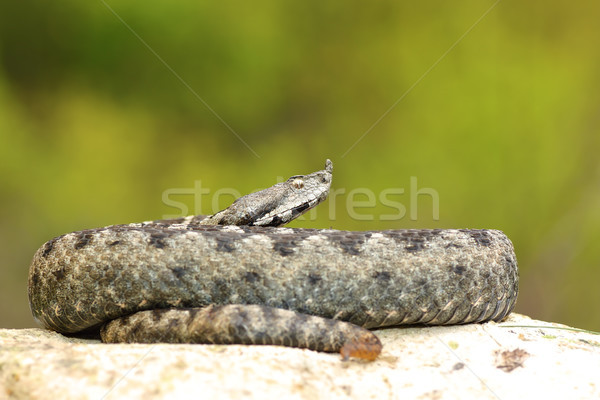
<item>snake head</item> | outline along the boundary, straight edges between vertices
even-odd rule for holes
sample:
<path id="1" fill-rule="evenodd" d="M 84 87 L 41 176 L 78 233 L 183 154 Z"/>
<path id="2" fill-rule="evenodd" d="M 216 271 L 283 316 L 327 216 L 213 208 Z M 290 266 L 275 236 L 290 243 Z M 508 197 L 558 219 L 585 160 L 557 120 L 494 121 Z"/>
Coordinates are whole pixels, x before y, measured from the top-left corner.
<path id="1" fill-rule="evenodd" d="M 328 196 L 332 179 L 332 173 L 333 167 L 332 162 L 328 159 L 323 170 L 318 171 L 305 175 L 294 175 L 284 182 L 275 185 L 269 188 L 238 198 L 232 205 L 210 217 L 205 223 L 223 225 L 279 226 L 286 224 L 309 210 L 324 201 Z"/>

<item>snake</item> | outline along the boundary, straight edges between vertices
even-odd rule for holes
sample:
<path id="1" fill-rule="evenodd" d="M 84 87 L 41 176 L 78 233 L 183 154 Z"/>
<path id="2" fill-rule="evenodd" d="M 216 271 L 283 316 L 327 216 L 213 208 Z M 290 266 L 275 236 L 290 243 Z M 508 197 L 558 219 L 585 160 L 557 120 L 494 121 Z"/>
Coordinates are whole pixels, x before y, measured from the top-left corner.
<path id="1" fill-rule="evenodd" d="M 342 359 L 376 360 L 382 350 L 382 344 L 376 333 L 378 329 L 403 325 L 451 325 L 503 320 L 514 308 L 518 293 L 518 268 L 513 244 L 502 231 L 493 229 L 405 229 L 353 231 L 282 227 L 328 198 L 334 165 L 327 159 L 324 169 L 306 175 L 296 175 L 269 188 L 240 197 L 227 208 L 209 216 L 200 215 L 88 229 L 61 235 L 46 242 L 36 251 L 30 266 L 28 281 L 29 304 L 34 318 L 44 328 L 65 334 L 94 333 L 105 343 L 171 343 L 280 345 L 341 354 Z"/>

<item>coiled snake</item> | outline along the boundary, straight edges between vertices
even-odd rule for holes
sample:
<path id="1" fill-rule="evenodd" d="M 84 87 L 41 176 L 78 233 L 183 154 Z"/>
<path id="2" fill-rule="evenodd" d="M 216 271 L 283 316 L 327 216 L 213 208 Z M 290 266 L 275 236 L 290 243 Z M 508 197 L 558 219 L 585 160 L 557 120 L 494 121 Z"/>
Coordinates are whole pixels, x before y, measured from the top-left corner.
<path id="1" fill-rule="evenodd" d="M 242 197 L 225 210 L 208 217 L 201 216 L 113 226 L 70 233 L 48 241 L 35 254 L 29 272 L 29 301 L 34 318 L 46 328 L 65 333 L 99 329 L 104 342 L 146 342 L 274 344 L 341 353 L 344 358 L 357 357 L 373 361 L 381 351 L 381 342 L 368 328 L 410 324 L 441 325 L 500 320 L 513 310 L 518 290 L 518 270 L 512 242 L 498 230 L 442 229 L 420 230 L 350 231 L 278 228 L 323 201 L 328 196 L 332 174 L 332 164 L 328 159 L 324 170 L 293 177 L 268 189 Z"/>

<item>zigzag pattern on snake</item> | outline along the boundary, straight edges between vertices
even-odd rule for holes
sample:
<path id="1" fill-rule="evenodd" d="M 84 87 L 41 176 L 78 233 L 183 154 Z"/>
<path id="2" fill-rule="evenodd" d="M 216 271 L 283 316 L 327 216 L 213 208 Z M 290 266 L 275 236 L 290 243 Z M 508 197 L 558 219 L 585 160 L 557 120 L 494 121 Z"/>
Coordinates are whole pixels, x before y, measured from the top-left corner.
<path id="1" fill-rule="evenodd" d="M 327 198 L 331 182 L 332 164 L 328 159 L 325 169 L 311 174 L 295 176 L 268 189 L 242 197 L 225 210 L 208 217 L 198 216 L 85 230 L 60 236 L 45 243 L 35 254 L 29 273 L 29 299 L 33 315 L 44 327 L 65 333 L 99 329 L 104 342 L 145 342 L 274 344 L 341 353 L 344 358 L 355 357 L 374 360 L 382 350 L 380 340 L 368 329 L 405 324 L 458 324 L 503 319 L 513 308 L 518 294 L 518 270 L 512 242 L 498 230 L 443 229 L 423 230 L 351 231 L 279 228 Z"/>

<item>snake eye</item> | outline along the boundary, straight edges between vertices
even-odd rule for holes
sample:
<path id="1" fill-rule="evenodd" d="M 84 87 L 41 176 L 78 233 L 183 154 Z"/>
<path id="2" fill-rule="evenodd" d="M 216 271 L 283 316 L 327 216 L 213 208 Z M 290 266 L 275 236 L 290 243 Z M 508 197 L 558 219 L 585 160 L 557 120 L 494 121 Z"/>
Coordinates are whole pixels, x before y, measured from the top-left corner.
<path id="1" fill-rule="evenodd" d="M 304 183 L 303 179 L 298 178 L 294 178 L 296 179 L 291 180 L 291 185 L 296 189 L 300 189 L 304 187 Z"/>

